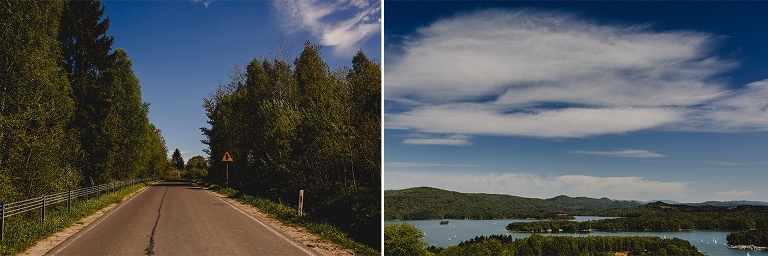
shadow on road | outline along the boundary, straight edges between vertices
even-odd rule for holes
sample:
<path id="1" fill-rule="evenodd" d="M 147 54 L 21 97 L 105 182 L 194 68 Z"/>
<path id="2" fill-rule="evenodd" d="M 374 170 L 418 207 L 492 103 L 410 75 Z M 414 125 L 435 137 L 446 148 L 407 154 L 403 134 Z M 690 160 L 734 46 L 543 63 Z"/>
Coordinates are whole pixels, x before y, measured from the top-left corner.
<path id="1" fill-rule="evenodd" d="M 193 182 L 188 181 L 161 181 L 151 186 L 158 186 L 177 187 L 181 187 L 200 188 L 196 186 L 192 183 Z"/>

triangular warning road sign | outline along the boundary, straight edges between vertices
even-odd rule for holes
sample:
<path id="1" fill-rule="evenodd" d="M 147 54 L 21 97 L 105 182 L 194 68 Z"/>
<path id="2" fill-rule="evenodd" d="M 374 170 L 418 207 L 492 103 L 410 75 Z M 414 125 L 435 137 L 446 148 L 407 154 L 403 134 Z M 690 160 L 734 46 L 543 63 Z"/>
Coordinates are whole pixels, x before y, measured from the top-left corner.
<path id="1" fill-rule="evenodd" d="M 229 152 L 227 151 L 225 151 L 225 153 L 222 159 L 222 162 L 232 162 L 234 161 Z"/>

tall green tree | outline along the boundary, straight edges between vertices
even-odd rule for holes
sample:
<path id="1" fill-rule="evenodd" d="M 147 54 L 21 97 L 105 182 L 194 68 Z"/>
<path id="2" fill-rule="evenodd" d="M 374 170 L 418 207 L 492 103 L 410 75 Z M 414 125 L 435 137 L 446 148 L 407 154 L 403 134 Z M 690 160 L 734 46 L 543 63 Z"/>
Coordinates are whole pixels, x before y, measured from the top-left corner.
<path id="1" fill-rule="evenodd" d="M 171 160 L 174 167 L 175 168 L 178 170 L 183 170 L 185 165 L 185 162 L 181 155 L 181 154 L 178 148 L 176 148 L 173 153 L 172 156 L 172 160 Z"/>
<path id="2" fill-rule="evenodd" d="M 131 61 L 126 51 L 122 49 L 118 49 L 111 53 L 109 65 L 104 73 L 104 81 L 107 86 L 105 90 L 109 103 L 100 110 L 106 113 L 101 132 L 110 143 L 111 147 L 106 148 L 107 152 L 106 166 L 100 175 L 104 180 L 122 180 L 135 177 L 146 168 L 150 157 L 147 150 L 151 134 L 148 117 L 149 104 L 142 101 L 139 81 L 134 74 Z"/>
<path id="3" fill-rule="evenodd" d="M 61 55 L 61 49 L 57 36 L 63 3 L 59 1 L 1 1 L 0 6 L 0 200 L 9 200 L 38 196 L 43 193 L 56 192 L 73 187 L 80 179 L 78 171 L 69 164 L 77 146 L 64 128 L 72 117 L 75 106 L 72 97 L 72 90 L 68 81 L 57 65 Z"/>
<path id="4" fill-rule="evenodd" d="M 101 182 L 105 177 L 101 173 L 110 168 L 110 154 L 116 146 L 116 142 L 110 139 L 109 135 L 115 127 L 108 126 L 115 123 L 105 110 L 110 108 L 114 99 L 114 94 L 109 85 L 105 80 L 104 74 L 111 62 L 109 54 L 114 38 L 106 34 L 109 27 L 109 17 L 102 18 L 104 11 L 104 7 L 99 0 L 89 0 L 87 1 L 66 1 L 63 8 L 58 34 L 58 38 L 62 46 L 63 57 L 60 66 L 66 73 L 72 88 L 76 106 L 73 119 L 70 126 L 70 131 L 78 137 L 82 150 L 82 155 L 77 164 L 83 171 L 84 176 Z"/>
<path id="5" fill-rule="evenodd" d="M 157 128 L 154 124 L 150 124 L 150 132 L 147 136 L 149 137 L 147 152 L 150 155 L 148 165 L 147 163 L 148 168 L 145 173 L 141 173 L 140 176 L 147 177 L 169 177 L 172 169 L 167 158 L 167 154 L 168 150 L 160 129 Z"/>
<path id="6" fill-rule="evenodd" d="M 197 155 L 199 156 L 194 156 L 187 161 L 186 169 L 188 170 L 195 169 L 207 169 L 208 165 L 207 160 L 202 156 Z"/>
<path id="7" fill-rule="evenodd" d="M 355 137 L 353 143 L 355 150 L 359 153 L 355 159 L 355 165 L 358 169 L 367 171 L 363 172 L 359 175 L 360 179 L 368 184 L 368 186 L 380 187 L 381 181 L 381 160 L 378 158 L 381 154 L 381 108 L 380 104 L 381 100 L 381 70 L 380 65 L 368 58 L 363 51 L 358 51 L 352 60 L 353 67 L 348 74 L 349 82 L 351 89 L 351 107 L 352 125 L 355 131 Z"/>

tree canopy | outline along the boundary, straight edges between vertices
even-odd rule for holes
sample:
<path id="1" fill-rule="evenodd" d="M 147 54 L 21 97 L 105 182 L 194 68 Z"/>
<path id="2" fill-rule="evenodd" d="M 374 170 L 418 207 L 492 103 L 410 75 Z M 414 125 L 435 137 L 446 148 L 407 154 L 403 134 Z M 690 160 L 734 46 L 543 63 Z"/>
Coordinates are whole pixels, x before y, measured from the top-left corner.
<path id="1" fill-rule="evenodd" d="M 536 222 L 519 222 L 511 223 L 507 226 L 507 230 L 525 232 L 579 232 L 591 230 L 610 231 L 674 231 L 699 229 L 704 230 L 735 230 L 768 229 L 768 206 L 740 206 L 730 207 L 708 206 L 671 205 L 660 202 L 656 202 L 637 207 L 615 210 L 610 210 L 623 218 L 607 219 L 585 222 L 560 221 Z"/>
<path id="2" fill-rule="evenodd" d="M 128 53 L 121 49 L 111 50 L 113 38 L 107 34 L 109 18 L 103 17 L 104 7 L 100 1 L 0 1 L 0 201 L 10 202 L 102 182 L 164 175 L 167 164 L 165 143 L 160 132 L 148 121 L 149 104 L 142 101 L 139 80 L 135 77 Z"/>
<path id="3" fill-rule="evenodd" d="M 226 151 L 237 161 L 230 166 L 229 175 L 230 185 L 241 191 L 296 205 L 298 190 L 305 190 L 305 210 L 314 217 L 330 222 L 365 244 L 378 248 L 380 244 L 380 194 L 381 182 L 380 159 L 380 111 L 381 69 L 379 64 L 369 59 L 360 50 L 352 60 L 352 68 L 341 68 L 331 71 L 321 57 L 321 47 L 307 41 L 302 52 L 291 62 L 278 58 L 255 58 L 244 67 L 234 66 L 229 83 L 220 85 L 203 103 L 211 127 L 200 128 L 206 138 L 203 142 L 208 145 L 209 165 L 208 179 L 222 184 L 225 177 L 225 165 L 220 160 Z"/>

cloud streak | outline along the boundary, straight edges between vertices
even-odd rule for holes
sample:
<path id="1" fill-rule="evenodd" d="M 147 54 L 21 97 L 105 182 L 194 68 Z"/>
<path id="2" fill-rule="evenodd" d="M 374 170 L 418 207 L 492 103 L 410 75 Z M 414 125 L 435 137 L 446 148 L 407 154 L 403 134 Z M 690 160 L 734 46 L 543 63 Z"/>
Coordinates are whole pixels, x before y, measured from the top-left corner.
<path id="1" fill-rule="evenodd" d="M 732 199 L 741 199 L 751 196 L 755 193 L 751 190 L 746 190 L 742 191 L 736 190 L 730 190 L 728 191 L 716 192 L 715 195 L 726 197 Z"/>
<path id="2" fill-rule="evenodd" d="M 622 150 L 620 151 L 572 151 L 572 153 L 578 154 L 582 154 L 600 156 L 616 157 L 635 158 L 657 158 L 668 157 L 658 153 L 651 152 L 646 150 Z"/>
<path id="3" fill-rule="evenodd" d="M 691 183 L 682 181 L 667 182 L 650 180 L 644 177 L 627 176 L 623 177 L 599 177 L 583 175 L 566 175 L 546 177 L 528 173 L 505 173 L 501 174 L 493 173 L 484 174 L 476 173 L 417 172 L 385 171 L 385 189 L 399 189 L 426 185 L 433 187 L 455 190 L 462 192 L 507 194 L 527 197 L 544 198 L 551 198 L 559 195 L 582 196 L 600 198 L 610 194 L 612 199 L 639 200 L 656 200 L 661 199 L 684 200 L 691 191 L 687 186 Z"/>
<path id="4" fill-rule="evenodd" d="M 429 135 L 420 134 L 415 138 L 407 138 L 402 142 L 406 144 L 421 145 L 440 145 L 459 146 L 470 145 L 469 139 L 472 137 L 464 135 L 451 135 L 443 137 L 436 137 Z"/>
<path id="5" fill-rule="evenodd" d="M 428 163 L 406 162 L 386 162 L 385 165 L 389 168 L 415 168 L 434 167 L 445 168 L 468 167 L 477 167 L 478 165 L 460 164 L 456 164 L 434 163 Z"/>
<path id="6" fill-rule="evenodd" d="M 319 37 L 322 44 L 334 47 L 334 54 L 349 54 L 355 51 L 363 41 L 380 33 L 381 29 L 380 13 L 381 5 L 379 1 L 360 0 L 336 1 L 278 0 L 274 0 L 273 5 L 281 15 L 280 22 L 288 32 L 307 31 L 313 35 Z"/>
<path id="7" fill-rule="evenodd" d="M 654 109 L 642 108 L 574 108 L 549 110 L 545 109 L 537 109 L 530 112 L 522 112 L 504 113 L 505 109 L 481 104 L 444 104 L 416 108 L 406 112 L 390 114 L 385 117 L 386 128 L 393 129 L 413 129 L 421 132 L 447 134 L 460 134 L 510 136 L 525 136 L 551 138 L 576 138 L 607 134 L 618 134 L 656 127 L 676 120 L 680 118 L 681 113 L 673 109 L 658 108 Z"/>
<path id="8" fill-rule="evenodd" d="M 656 31 L 648 24 L 600 24 L 568 13 L 533 10 L 504 10 L 493 9 L 467 12 L 441 19 L 419 29 L 399 46 L 397 55 L 387 57 L 385 98 L 403 108 L 386 114 L 385 123 L 387 129 L 403 129 L 446 136 L 464 135 L 520 136 L 550 138 L 579 138 L 654 129 L 686 131 L 717 131 L 768 130 L 768 80 L 755 82 L 739 89 L 729 89 L 722 78 L 725 72 L 738 68 L 738 63 L 716 55 L 713 50 L 725 37 L 696 31 Z"/>

